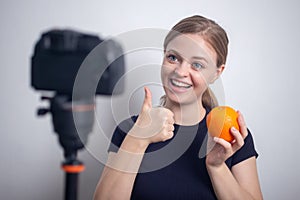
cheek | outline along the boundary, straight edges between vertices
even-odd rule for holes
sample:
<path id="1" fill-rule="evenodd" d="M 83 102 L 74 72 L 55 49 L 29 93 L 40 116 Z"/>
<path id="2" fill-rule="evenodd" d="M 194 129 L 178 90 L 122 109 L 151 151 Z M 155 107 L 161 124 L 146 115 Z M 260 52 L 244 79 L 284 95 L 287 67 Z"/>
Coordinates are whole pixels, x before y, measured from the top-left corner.
<path id="1" fill-rule="evenodd" d="M 204 71 L 206 72 L 203 72 L 203 76 L 205 79 L 208 85 L 212 83 L 213 83 L 213 82 L 215 79 L 217 75 L 217 68 L 211 68 L 207 70 Z"/>
<path id="2" fill-rule="evenodd" d="M 166 65 L 164 65 L 164 62 L 161 68 L 161 81 L 164 83 L 167 79 L 168 81 L 168 76 L 173 72 L 172 68 Z"/>
<path id="3" fill-rule="evenodd" d="M 203 73 L 195 73 L 191 76 L 193 84 L 195 88 L 201 88 L 206 89 L 208 85 L 207 78 Z"/>
<path id="4" fill-rule="evenodd" d="M 161 80 L 164 85 L 164 83 L 166 75 L 166 70 L 164 66 L 162 66 L 161 69 Z"/>

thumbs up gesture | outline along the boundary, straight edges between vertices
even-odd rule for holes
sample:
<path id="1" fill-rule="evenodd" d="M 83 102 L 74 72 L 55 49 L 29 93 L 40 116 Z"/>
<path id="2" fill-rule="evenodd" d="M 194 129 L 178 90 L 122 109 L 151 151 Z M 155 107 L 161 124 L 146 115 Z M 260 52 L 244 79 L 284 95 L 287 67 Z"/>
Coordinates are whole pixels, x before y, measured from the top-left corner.
<path id="1" fill-rule="evenodd" d="M 137 120 L 131 131 L 129 133 L 130 135 L 140 139 L 146 140 L 148 144 L 158 142 L 165 141 L 173 137 L 174 125 L 173 112 L 166 108 L 160 107 L 152 107 L 152 95 L 150 89 L 146 87 L 144 88 L 145 96 L 141 111 Z"/>

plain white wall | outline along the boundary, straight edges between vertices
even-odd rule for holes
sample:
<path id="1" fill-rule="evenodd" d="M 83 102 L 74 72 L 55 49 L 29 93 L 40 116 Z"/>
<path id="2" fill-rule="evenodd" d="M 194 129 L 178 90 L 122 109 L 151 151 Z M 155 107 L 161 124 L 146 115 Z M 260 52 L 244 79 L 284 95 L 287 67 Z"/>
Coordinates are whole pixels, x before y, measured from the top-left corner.
<path id="1" fill-rule="evenodd" d="M 1 133 L 0 154 L 1 163 L 0 199 L 8 200 L 13 199 L 40 200 L 63 199 L 64 174 L 60 169 L 60 164 L 63 159 L 62 152 L 52 127 L 50 115 L 40 118 L 35 115 L 37 107 L 46 104 L 39 101 L 40 94 L 30 87 L 30 57 L 33 51 L 33 46 L 43 31 L 56 27 L 61 28 L 68 27 L 105 36 L 116 35 L 139 28 L 159 28 L 168 29 L 181 18 L 195 14 L 200 14 L 214 19 L 227 30 L 230 40 L 230 49 L 227 66 L 222 78 L 226 99 L 226 103 L 242 111 L 254 136 L 256 147 L 259 153 L 258 165 L 261 184 L 265 199 L 293 200 L 300 196 L 299 188 L 300 174 L 299 150 L 300 142 L 298 123 L 300 108 L 299 89 L 297 78 L 300 72 L 299 59 L 300 46 L 299 1 L 293 0 L 263 1 L 259 0 L 247 1 L 188 0 L 180 2 L 174 1 L 112 1 L 29 0 L 25 1 L 4 0 L 0 1 L 0 25 L 1 29 L 0 40 L 0 89 L 1 93 L 0 104 L 0 129 Z M 97 159 L 105 145 L 98 137 L 101 131 L 109 137 L 114 127 L 113 116 L 110 111 L 111 99 L 99 96 L 97 100 L 97 122 L 101 124 L 102 131 L 96 128 L 89 136 L 88 149 L 80 152 L 78 157 L 86 164 L 86 170 L 80 174 L 79 196 L 81 200 L 91 199 L 103 166 Z M 128 70 L 135 66 L 141 58 L 132 54 L 127 63 Z M 142 97 L 137 99 L 137 92 L 130 112 L 138 111 Z M 142 74 L 138 75 L 146 78 L 159 76 L 153 70 L 153 74 Z M 154 86 L 155 99 L 159 97 L 161 90 Z"/>

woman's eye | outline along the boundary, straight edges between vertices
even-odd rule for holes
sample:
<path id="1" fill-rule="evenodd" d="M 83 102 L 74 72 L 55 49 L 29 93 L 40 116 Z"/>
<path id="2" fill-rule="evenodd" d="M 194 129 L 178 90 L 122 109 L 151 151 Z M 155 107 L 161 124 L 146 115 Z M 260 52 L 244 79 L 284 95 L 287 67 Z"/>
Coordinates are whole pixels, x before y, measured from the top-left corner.
<path id="1" fill-rule="evenodd" d="M 175 55 L 167 55 L 167 59 L 172 62 L 177 62 L 178 60 Z"/>
<path id="2" fill-rule="evenodd" d="M 197 70 L 204 68 L 204 66 L 200 63 L 194 63 L 193 62 L 192 67 Z"/>

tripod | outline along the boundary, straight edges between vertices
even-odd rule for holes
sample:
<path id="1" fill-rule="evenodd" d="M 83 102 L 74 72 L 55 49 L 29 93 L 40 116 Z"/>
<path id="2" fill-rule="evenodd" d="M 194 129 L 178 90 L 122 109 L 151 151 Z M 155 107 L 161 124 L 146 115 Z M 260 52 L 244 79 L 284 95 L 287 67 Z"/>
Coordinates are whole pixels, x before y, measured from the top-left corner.
<path id="1" fill-rule="evenodd" d="M 44 115 L 49 112 L 52 114 L 52 122 L 54 127 L 54 131 L 58 134 L 60 144 L 64 150 L 64 156 L 65 160 L 62 164 L 62 168 L 66 175 L 65 178 L 65 200 L 77 200 L 77 196 L 78 182 L 79 174 L 83 171 L 85 167 L 83 163 L 77 159 L 77 151 L 83 148 L 87 141 L 87 136 L 92 130 L 93 125 L 94 121 L 94 114 L 95 104 L 93 98 L 74 101 L 69 95 L 63 95 L 57 94 L 53 97 L 42 97 L 42 100 L 50 100 L 50 108 L 38 108 L 38 116 Z"/>

